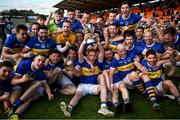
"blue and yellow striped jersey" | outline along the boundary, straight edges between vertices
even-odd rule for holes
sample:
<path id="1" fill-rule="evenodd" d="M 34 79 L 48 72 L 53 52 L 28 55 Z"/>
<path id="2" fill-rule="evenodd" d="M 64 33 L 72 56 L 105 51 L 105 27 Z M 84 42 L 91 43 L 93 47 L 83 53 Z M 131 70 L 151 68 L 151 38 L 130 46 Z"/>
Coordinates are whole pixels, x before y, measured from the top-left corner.
<path id="1" fill-rule="evenodd" d="M 56 64 L 51 64 L 49 61 L 48 63 L 44 68 L 44 70 L 50 71 L 55 69 L 57 67 L 63 69 L 64 67 L 63 63 L 60 63 L 60 62 Z"/>
<path id="2" fill-rule="evenodd" d="M 140 39 L 142 40 L 138 40 L 138 39 L 135 35 L 134 37 L 134 44 L 137 46 L 141 46 L 141 44 L 145 44 L 144 38 Z"/>
<path id="3" fill-rule="evenodd" d="M 146 52 L 150 49 L 154 50 L 158 53 L 163 54 L 165 51 L 164 44 L 159 43 L 155 42 L 150 45 L 145 44 L 147 43 L 142 43 L 141 46 L 142 50 L 142 54 L 146 54 Z"/>
<path id="4" fill-rule="evenodd" d="M 32 79 L 33 77 L 33 81 L 34 80 L 46 81 L 47 80 L 45 74 L 44 73 L 44 69 L 42 68 L 38 70 L 33 70 L 31 65 L 33 61 L 29 60 L 24 60 L 19 63 L 15 72 L 16 75 L 23 76 L 24 74 L 28 74 Z"/>
<path id="5" fill-rule="evenodd" d="M 76 19 L 72 21 L 71 24 L 71 30 L 72 32 L 76 32 L 79 27 L 81 24 L 79 21 L 80 20 L 76 20 Z M 62 28 L 63 24 L 63 22 L 68 20 L 68 17 L 64 17 L 61 21 L 59 25 L 57 26 L 60 28 Z M 79 26 L 78 27 L 78 25 L 79 25 Z"/>
<path id="6" fill-rule="evenodd" d="M 132 53 L 136 55 L 140 55 L 142 52 L 142 48 L 141 47 L 136 45 L 135 43 L 130 50 L 129 48 L 127 51 L 127 52 Z"/>
<path id="7" fill-rule="evenodd" d="M 126 76 L 128 74 L 135 70 L 134 60 L 135 56 L 133 53 L 127 53 L 125 57 L 126 58 L 121 58 L 120 60 L 114 59 L 113 60 L 110 66 L 111 68 L 115 68 L 115 72 L 113 76 L 113 79 L 114 83 L 120 82 L 119 81 L 124 79 Z"/>
<path id="8" fill-rule="evenodd" d="M 117 45 L 123 42 L 124 41 L 109 41 L 109 46 L 115 54 L 116 51 L 117 53 Z"/>
<path id="9" fill-rule="evenodd" d="M 80 83 L 87 84 L 97 84 L 98 83 L 97 80 L 98 76 L 101 72 L 101 68 L 99 67 L 103 66 L 101 64 L 103 63 L 101 63 L 96 60 L 93 65 L 94 65 L 94 70 L 92 70 L 90 66 L 86 61 L 85 59 L 83 63 L 80 63 L 81 70 Z"/>
<path id="10" fill-rule="evenodd" d="M 164 69 L 163 65 L 162 65 L 157 68 L 155 68 L 148 64 L 147 60 L 143 60 L 142 59 L 141 64 L 148 69 L 148 75 L 152 82 L 154 86 L 157 86 L 160 82 L 164 80 Z"/>
<path id="11" fill-rule="evenodd" d="M 118 26 L 121 31 L 129 30 L 130 31 L 135 30 L 136 27 L 138 22 L 142 19 L 142 17 L 136 14 L 132 13 L 130 13 L 128 19 L 127 20 L 123 19 L 122 15 L 118 17 L 120 18 L 119 19 L 114 21 L 115 25 Z"/>
<path id="12" fill-rule="evenodd" d="M 11 81 L 14 76 L 14 71 L 12 71 L 10 75 L 11 76 L 5 79 L 7 80 L 0 80 L 0 91 L 5 92 L 9 92 L 7 93 L 12 92 L 12 86 Z"/>
<path id="13" fill-rule="evenodd" d="M 32 37 L 27 44 L 26 47 L 31 49 L 33 54 L 33 55 L 42 54 L 48 56 L 50 49 L 52 49 L 56 48 L 56 44 L 54 40 L 52 39 L 48 39 L 44 41 L 42 41 L 37 37 Z"/>
<path id="14" fill-rule="evenodd" d="M 16 34 L 13 34 L 9 36 L 5 41 L 4 46 L 5 48 L 9 48 L 12 53 L 20 53 L 21 51 L 29 40 L 29 38 L 26 38 L 28 39 L 24 42 L 19 41 L 16 36 Z"/>
<path id="15" fill-rule="evenodd" d="M 110 68 L 110 64 L 111 64 L 114 58 L 110 61 L 104 60 L 102 64 L 102 69 L 104 70 L 108 70 Z"/>
<path id="16" fill-rule="evenodd" d="M 170 44 L 165 43 L 165 45 L 169 45 L 170 46 L 176 50 L 177 50 L 180 55 L 180 34 L 177 34 L 176 37 L 176 39 L 174 43 Z"/>

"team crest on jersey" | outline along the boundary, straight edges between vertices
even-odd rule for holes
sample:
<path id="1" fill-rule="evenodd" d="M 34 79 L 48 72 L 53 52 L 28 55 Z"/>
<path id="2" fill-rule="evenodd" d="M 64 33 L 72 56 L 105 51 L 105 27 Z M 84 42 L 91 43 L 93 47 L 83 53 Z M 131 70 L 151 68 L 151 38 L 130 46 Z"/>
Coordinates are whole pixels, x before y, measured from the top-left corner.
<path id="1" fill-rule="evenodd" d="M 39 47 L 41 45 L 39 44 L 35 44 L 35 46 Z"/>
<path id="2" fill-rule="evenodd" d="M 46 48 L 45 44 L 44 43 L 42 44 L 41 45 L 42 48 Z"/>
<path id="3" fill-rule="evenodd" d="M 129 22 L 127 21 L 126 20 L 124 24 L 126 25 L 124 26 L 127 26 L 129 25 Z"/>

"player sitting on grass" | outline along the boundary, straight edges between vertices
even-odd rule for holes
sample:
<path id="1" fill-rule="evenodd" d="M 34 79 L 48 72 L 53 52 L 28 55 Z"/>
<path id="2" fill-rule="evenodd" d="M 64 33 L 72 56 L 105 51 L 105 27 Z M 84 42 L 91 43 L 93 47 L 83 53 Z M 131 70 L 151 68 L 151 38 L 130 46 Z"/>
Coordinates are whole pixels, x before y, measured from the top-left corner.
<path id="1" fill-rule="evenodd" d="M 153 85 L 155 88 L 155 92 L 157 96 L 161 96 L 163 97 L 167 91 L 171 91 L 169 92 L 174 96 L 175 96 L 176 99 L 179 105 L 180 105 L 180 95 L 178 90 L 174 84 L 171 80 L 167 80 L 163 77 L 165 77 L 164 68 L 163 62 L 159 61 L 158 60 L 158 58 L 155 51 L 153 50 L 148 50 L 146 54 L 146 60 L 145 58 L 142 62 L 141 60 L 141 65 L 139 65 L 138 69 L 144 74 L 146 74 L 148 78 L 152 81 Z M 160 62 L 162 63 L 157 66 L 157 65 L 158 61 L 160 63 Z M 151 97 L 150 95 L 149 97 Z"/>
<path id="2" fill-rule="evenodd" d="M 76 87 L 71 81 L 70 79 L 69 81 L 69 78 L 65 76 L 62 69 L 64 69 L 63 60 L 62 62 L 61 57 L 62 57 L 59 51 L 55 49 L 54 49 L 50 51 L 49 59 L 46 60 L 45 71 L 46 75 L 48 79 L 48 84 L 54 86 L 51 84 L 60 85 L 61 88 L 60 93 L 66 95 L 74 95 L 75 91 L 76 91 Z"/>
<path id="3" fill-rule="evenodd" d="M 114 115 L 114 113 L 108 110 L 107 107 L 107 93 L 106 86 L 101 84 L 98 84 L 98 81 L 100 81 L 104 78 L 102 74 L 100 76 L 100 65 L 103 61 L 104 55 L 104 50 L 101 44 L 98 41 L 98 48 L 100 52 L 99 51 L 98 59 L 96 55 L 96 50 L 92 49 L 89 49 L 87 53 L 87 58 L 93 65 L 93 70 L 91 67 L 84 58 L 83 52 L 84 50 L 85 45 L 87 41 L 88 38 L 89 40 L 89 36 L 87 35 L 86 34 L 85 38 L 82 43 L 79 50 L 79 59 L 80 65 L 78 69 L 79 71 L 79 73 L 77 71 L 78 75 L 80 73 L 81 70 L 80 80 L 80 84 L 79 84 L 74 97 L 71 100 L 69 104 L 70 105 L 67 105 L 63 102 L 61 102 L 61 108 L 64 113 L 64 114 L 66 117 L 70 117 L 73 109 L 77 104 L 81 98 L 88 94 L 95 95 L 101 94 L 100 95 L 101 103 L 101 107 L 98 111 L 98 113 L 102 114 L 109 117 Z"/>
<path id="4" fill-rule="evenodd" d="M 15 112 L 19 106 L 20 106 L 33 96 L 37 91 L 39 87 L 43 85 L 48 96 L 48 99 L 51 100 L 55 97 L 54 96 L 51 92 L 50 88 L 46 80 L 47 80 L 43 70 L 44 70 L 43 68 L 45 61 L 46 58 L 42 55 L 38 54 L 40 55 L 35 56 L 34 60 L 24 60 L 19 63 L 16 70 L 15 75 L 10 83 L 15 86 L 13 86 L 13 91 L 10 98 L 11 104 L 13 104 L 13 106 L 10 111 L 9 114 L 9 116 Z"/>

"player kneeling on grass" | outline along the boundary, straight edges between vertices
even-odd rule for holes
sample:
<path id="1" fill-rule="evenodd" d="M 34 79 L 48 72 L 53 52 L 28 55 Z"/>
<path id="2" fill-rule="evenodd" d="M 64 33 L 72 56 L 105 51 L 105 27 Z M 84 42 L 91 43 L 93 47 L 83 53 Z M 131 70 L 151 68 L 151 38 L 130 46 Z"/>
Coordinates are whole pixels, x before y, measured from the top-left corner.
<path id="1" fill-rule="evenodd" d="M 9 116 L 16 112 L 17 108 L 30 99 L 37 91 L 42 85 L 42 83 L 48 96 L 48 99 L 51 100 L 55 97 L 54 96 L 51 92 L 50 88 L 46 80 L 47 80 L 43 70 L 44 70 L 43 68 L 45 61 L 46 58 L 42 55 L 38 55 L 36 56 L 35 56 L 34 60 L 24 60 L 19 63 L 15 72 L 15 76 L 13 78 L 11 82 L 12 85 L 14 85 L 13 91 L 10 98 L 11 104 L 13 104 L 13 106 L 10 111 L 9 114 Z"/>
<path id="2" fill-rule="evenodd" d="M 158 58 L 155 51 L 153 50 L 148 50 L 146 54 L 146 59 L 145 59 L 141 61 L 141 65 L 139 65 L 138 69 L 144 74 L 152 81 L 153 85 L 155 88 L 155 92 L 157 96 L 160 96 L 165 97 L 166 94 L 164 94 L 168 91 L 170 91 L 170 92 L 176 99 L 179 105 L 180 105 L 180 95 L 178 90 L 174 84 L 171 80 L 165 80 L 164 76 L 165 78 L 164 67 L 165 67 L 163 63 L 165 62 L 163 61 L 158 61 Z M 158 66 L 157 64 L 158 62 Z M 150 95 L 149 97 L 151 97 Z"/>
<path id="3" fill-rule="evenodd" d="M 76 73 L 80 75 L 80 84 L 79 84 L 74 97 L 71 100 L 68 106 L 63 102 L 61 102 L 61 108 L 64 113 L 64 114 L 66 117 L 70 117 L 73 109 L 77 104 L 81 98 L 88 94 L 95 95 L 101 94 L 100 95 L 101 103 L 101 107 L 98 111 L 98 113 L 102 114 L 109 117 L 114 115 L 114 113 L 108 110 L 106 105 L 107 101 L 107 92 L 106 87 L 107 86 L 98 84 L 98 80 L 104 79 L 103 75 L 100 75 L 100 65 L 103 61 L 104 55 L 104 50 L 102 46 L 99 42 L 97 42 L 99 51 L 98 59 L 96 55 L 96 50 L 92 49 L 89 49 L 87 53 L 87 58 L 93 65 L 93 70 L 91 67 L 84 58 L 84 57 L 83 53 L 86 42 L 89 37 L 86 35 L 79 49 L 79 64 L 80 62 L 79 68 L 76 69 L 80 71 Z M 81 70 L 81 75 L 79 74 L 80 72 Z M 73 68 L 72 66 L 71 68 Z"/>
<path id="4" fill-rule="evenodd" d="M 13 68 L 13 66 L 10 62 L 6 61 L 2 62 L 0 62 L 0 101 L 2 101 L 4 106 L 4 110 L 6 111 L 10 110 L 10 104 L 9 97 L 12 89 L 11 82 L 11 78 L 10 74 Z"/>

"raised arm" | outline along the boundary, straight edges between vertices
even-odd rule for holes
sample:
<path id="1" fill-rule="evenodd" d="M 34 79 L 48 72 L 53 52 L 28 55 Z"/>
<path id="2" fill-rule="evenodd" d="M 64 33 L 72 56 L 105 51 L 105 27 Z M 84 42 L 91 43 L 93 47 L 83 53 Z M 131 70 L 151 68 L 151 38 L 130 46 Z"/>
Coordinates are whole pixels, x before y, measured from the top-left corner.
<path id="1" fill-rule="evenodd" d="M 105 46 L 104 44 L 105 48 L 109 47 L 109 38 L 108 27 L 104 29 L 103 33 L 105 41 Z"/>
<path id="2" fill-rule="evenodd" d="M 86 33 L 83 41 L 80 46 L 78 53 L 78 58 L 80 63 L 82 63 L 84 60 L 84 53 L 83 55 L 85 45 L 87 40 L 89 37 L 88 33 L 87 35 Z"/>
<path id="3" fill-rule="evenodd" d="M 50 13 L 44 24 L 49 27 L 50 27 L 50 24 L 49 23 L 53 14 L 53 12 L 50 12 Z"/>
<path id="4" fill-rule="evenodd" d="M 104 49 L 102 45 L 100 44 L 102 43 L 97 43 L 98 45 L 99 52 L 98 59 L 101 63 L 104 59 Z"/>
<path id="5" fill-rule="evenodd" d="M 161 43 L 165 42 L 164 41 L 162 31 L 156 26 L 158 25 L 152 25 L 152 28 L 157 32 L 158 36 L 158 40 L 156 40 L 156 42 Z"/>

